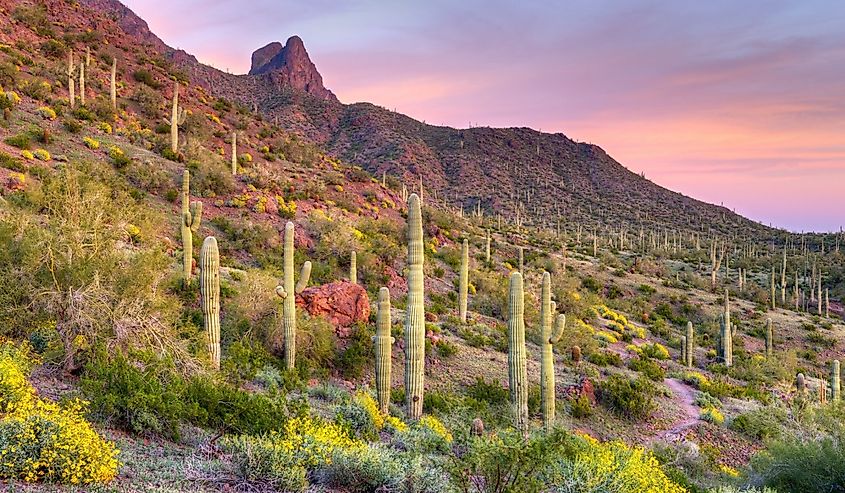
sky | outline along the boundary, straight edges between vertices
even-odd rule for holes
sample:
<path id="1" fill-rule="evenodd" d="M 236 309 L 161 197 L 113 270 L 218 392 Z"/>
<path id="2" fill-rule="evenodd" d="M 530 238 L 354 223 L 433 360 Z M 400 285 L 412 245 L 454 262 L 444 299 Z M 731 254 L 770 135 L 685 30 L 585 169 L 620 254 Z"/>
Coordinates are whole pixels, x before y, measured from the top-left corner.
<path id="1" fill-rule="evenodd" d="M 778 1 L 586 0 L 550 1 L 451 0 L 407 1 L 169 0 L 167 10 L 156 0 L 125 0 L 167 44 L 195 55 L 200 61 L 234 73 L 248 72 L 252 50 L 299 34 L 328 87 L 345 103 L 369 101 L 433 124 L 455 126 L 531 127 L 599 145 L 625 166 L 663 186 L 712 203 L 721 204 L 752 219 L 796 231 L 838 231 L 845 223 L 845 1 Z"/>

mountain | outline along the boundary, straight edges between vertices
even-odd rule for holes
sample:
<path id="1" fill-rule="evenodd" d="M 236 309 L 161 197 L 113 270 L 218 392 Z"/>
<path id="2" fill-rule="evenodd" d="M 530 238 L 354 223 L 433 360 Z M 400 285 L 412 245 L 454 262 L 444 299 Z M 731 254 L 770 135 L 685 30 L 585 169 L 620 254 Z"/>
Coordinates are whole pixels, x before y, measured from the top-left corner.
<path id="1" fill-rule="evenodd" d="M 480 205 L 487 215 L 502 215 L 505 220 L 515 220 L 517 213 L 525 223 L 541 226 L 578 224 L 590 228 L 649 228 L 693 230 L 702 232 L 769 235 L 770 229 L 721 207 L 699 201 L 660 186 L 629 170 L 596 145 L 577 142 L 560 133 L 543 133 L 527 128 L 499 128 L 481 127 L 462 129 L 430 125 L 370 103 L 342 104 L 324 84 L 300 37 L 292 35 L 284 45 L 275 41 L 253 52 L 249 74 L 233 75 L 202 64 L 194 56 L 169 47 L 150 31 L 146 23 L 117 0 L 83 0 L 82 4 L 110 15 L 126 33 L 158 52 L 185 71 L 191 81 L 213 95 L 241 103 L 262 113 L 267 119 L 314 142 L 342 160 L 357 164 L 379 177 L 383 172 L 398 177 L 411 188 L 417 187 L 421 178 L 427 192 L 450 206 L 473 210 Z"/>

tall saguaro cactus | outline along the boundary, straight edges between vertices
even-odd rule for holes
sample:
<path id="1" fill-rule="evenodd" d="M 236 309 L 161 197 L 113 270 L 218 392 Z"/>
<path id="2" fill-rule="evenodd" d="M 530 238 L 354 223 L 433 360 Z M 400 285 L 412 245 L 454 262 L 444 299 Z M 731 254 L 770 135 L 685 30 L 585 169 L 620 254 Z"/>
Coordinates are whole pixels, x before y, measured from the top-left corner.
<path id="1" fill-rule="evenodd" d="M 172 102 L 171 116 L 169 119 L 165 118 L 165 122 L 169 124 L 171 128 L 171 151 L 175 154 L 178 150 L 178 127 L 184 123 L 186 113 L 184 109 L 179 107 L 179 81 L 174 81 L 173 97 Z"/>
<path id="2" fill-rule="evenodd" d="M 765 342 L 765 350 L 766 358 L 771 358 L 773 354 L 773 343 L 774 345 L 773 336 L 773 324 L 771 319 L 769 318 L 766 323 Z"/>
<path id="3" fill-rule="evenodd" d="M 110 98 L 112 109 L 116 110 L 117 108 L 116 96 L 117 92 L 116 85 L 117 60 L 114 56 L 112 59 L 112 64 L 110 76 Z"/>
<path id="4" fill-rule="evenodd" d="M 528 394 L 524 315 L 524 298 L 522 273 L 513 272 L 510 277 L 509 286 L 508 355 L 510 394 L 515 416 L 515 427 L 525 435 L 528 431 Z"/>
<path id="5" fill-rule="evenodd" d="M 695 335 L 694 328 L 692 322 L 688 322 L 686 331 L 685 342 L 685 359 L 684 364 L 688 367 L 692 367 L 694 364 L 694 356 L 695 346 L 694 341 Z"/>
<path id="6" fill-rule="evenodd" d="M 237 176 L 237 132 L 233 131 L 232 135 L 231 154 L 231 171 L 233 176 Z"/>
<path id="7" fill-rule="evenodd" d="M 375 356 L 375 377 L 378 402 L 380 411 L 387 414 L 390 402 L 391 380 L 392 350 L 394 339 L 391 335 L 391 306 L 389 289 L 383 286 L 379 292 L 377 317 L 376 322 L 376 333 L 373 337 Z"/>
<path id="8" fill-rule="evenodd" d="M 79 97 L 81 106 L 86 106 L 85 75 L 85 64 L 80 62 L 79 71 L 79 88 L 80 92 Z"/>
<path id="9" fill-rule="evenodd" d="M 357 284 L 357 255 L 356 251 L 352 251 L 350 259 L 350 269 L 349 278 L 350 282 Z"/>
<path id="10" fill-rule="evenodd" d="M 459 276 L 459 291 L 458 296 L 459 312 L 459 316 L 462 323 L 467 323 L 468 289 L 468 273 L 469 253 L 468 242 L 465 238 L 462 244 L 460 269 Z"/>
<path id="11" fill-rule="evenodd" d="M 840 360 L 833 360 L 831 367 L 831 377 L 830 381 L 831 389 L 831 401 L 839 401 L 841 393 L 840 380 Z"/>
<path id="12" fill-rule="evenodd" d="M 66 73 L 68 80 L 69 101 L 71 109 L 75 109 L 75 81 L 76 69 L 72 50 L 68 50 L 68 64 L 66 69 Z"/>
<path id="13" fill-rule="evenodd" d="M 556 305 L 551 299 L 551 284 L 549 272 L 544 272 L 542 280 L 540 321 L 541 325 L 541 389 L 542 407 L 544 427 L 548 429 L 553 426 L 555 419 L 555 407 L 556 401 L 553 345 L 559 341 L 563 333 L 566 321 L 565 315 L 561 314 L 555 320 Z M 554 331 L 552 326 L 554 323 Z"/>
<path id="14" fill-rule="evenodd" d="M 423 238 L 421 211 L 421 199 L 415 194 L 410 194 L 408 201 L 408 238 L 407 283 L 408 289 L 406 314 L 404 330 L 405 346 L 405 381 L 407 414 L 410 419 L 419 419 L 422 415 L 424 391 L 425 337 L 424 290 L 424 280 L 423 265 L 424 261 Z"/>
<path id="15" fill-rule="evenodd" d="M 190 173 L 187 169 L 183 171 L 180 226 L 183 251 L 183 282 L 185 287 L 190 286 L 193 260 L 193 233 L 197 232 L 201 222 L 202 216 L 202 202 L 198 201 L 190 202 Z"/>
<path id="16" fill-rule="evenodd" d="M 725 365 L 729 367 L 732 366 L 732 331 L 730 315 L 729 296 L 727 288 L 725 291 L 725 305 L 724 312 L 720 318 L 720 330 L 721 358 Z"/>
<path id="17" fill-rule="evenodd" d="M 489 230 L 488 231 L 486 236 L 485 249 L 485 262 L 489 264 L 491 260 L 491 238 Z"/>
<path id="18" fill-rule="evenodd" d="M 204 325 L 208 339 L 208 351 L 214 368 L 219 371 L 221 354 L 220 345 L 220 290 L 219 255 L 216 237 L 210 236 L 205 238 L 200 253 L 200 290 L 201 306 L 204 319 Z"/>
<path id="19" fill-rule="evenodd" d="M 283 308 L 284 353 L 286 369 L 291 370 L 295 368 L 296 340 L 296 313 L 295 294 L 299 293 L 307 287 L 311 271 L 311 264 L 309 260 L 303 264 L 299 282 L 295 284 L 294 275 L 294 222 L 288 221 L 285 228 L 284 239 L 283 264 L 283 284 L 276 287 L 275 292 L 283 301 Z"/>

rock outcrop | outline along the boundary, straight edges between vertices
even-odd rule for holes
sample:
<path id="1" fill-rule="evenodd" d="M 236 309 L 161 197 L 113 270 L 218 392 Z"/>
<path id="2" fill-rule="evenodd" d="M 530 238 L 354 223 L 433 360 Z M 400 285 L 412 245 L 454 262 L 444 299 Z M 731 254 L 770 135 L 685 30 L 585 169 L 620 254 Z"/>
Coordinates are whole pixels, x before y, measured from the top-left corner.
<path id="1" fill-rule="evenodd" d="M 343 329 L 348 328 L 359 322 L 366 322 L 370 315 L 370 304 L 366 290 L 361 285 L 342 280 L 323 285 L 306 288 L 297 297 L 297 305 L 305 310 L 312 316 L 318 316 L 326 319 L 332 324 L 340 336 L 349 335 Z"/>

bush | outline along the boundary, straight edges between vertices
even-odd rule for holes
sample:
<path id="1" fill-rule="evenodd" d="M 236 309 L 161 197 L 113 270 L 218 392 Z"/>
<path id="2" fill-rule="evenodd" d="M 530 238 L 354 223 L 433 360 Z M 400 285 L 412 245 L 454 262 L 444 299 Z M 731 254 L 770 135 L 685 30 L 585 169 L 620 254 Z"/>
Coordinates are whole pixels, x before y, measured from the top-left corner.
<path id="1" fill-rule="evenodd" d="M 100 146 L 100 142 L 90 137 L 83 137 L 83 142 L 86 146 L 87 147 L 92 150 L 98 150 Z"/>
<path id="2" fill-rule="evenodd" d="M 788 415 L 785 409 L 781 407 L 774 407 L 770 406 L 765 408 L 741 414 L 735 417 L 729 425 L 731 429 L 737 431 L 755 439 L 762 440 L 777 438 L 781 435 L 781 428 L 788 419 Z"/>
<path id="3" fill-rule="evenodd" d="M 145 69 L 140 69 L 132 73 L 134 79 L 138 82 L 140 82 L 148 86 L 153 89 L 161 89 L 161 84 L 157 81 L 156 81 L 152 73 Z"/>
<path id="4" fill-rule="evenodd" d="M 703 420 L 717 425 L 721 425 L 725 420 L 724 416 L 718 408 L 709 406 L 704 408 L 701 412 L 700 417 Z"/>
<path id="5" fill-rule="evenodd" d="M 576 398 L 570 400 L 570 413 L 572 417 L 577 419 L 586 418 L 592 415 L 593 411 L 591 400 L 587 395 L 581 395 Z"/>
<path id="6" fill-rule="evenodd" d="M 456 447 L 462 453 L 454 455 L 448 466 L 448 471 L 459 491 L 485 493 L 504 493 L 508 492 L 535 493 L 546 490 L 547 485 L 542 476 L 551 474 L 551 468 L 560 455 L 574 446 L 574 438 L 565 431 L 556 429 L 547 433 L 543 432 L 534 433 L 526 437 L 514 430 L 506 430 L 494 435 L 478 437 L 464 437 Z"/>
<path id="7" fill-rule="evenodd" d="M 605 367 L 609 365 L 620 367 L 622 366 L 622 358 L 616 353 L 601 351 L 599 351 L 588 354 L 587 360 L 591 363 L 601 367 Z"/>
<path id="8" fill-rule="evenodd" d="M 41 480 L 69 484 L 84 484 L 109 481 L 116 476 L 119 463 L 117 459 L 118 452 L 113 443 L 102 439 L 84 418 L 84 403 L 74 400 L 62 406 L 36 397 L 35 391 L 25 378 L 33 363 L 26 355 L 29 346 L 15 347 L 6 342 L 0 350 L 0 408 L 6 412 L 0 420 L 0 449 L 4 458 L 0 462 L 0 478 L 21 480 L 32 482 Z"/>
<path id="9" fill-rule="evenodd" d="M 641 346 L 642 351 L 644 355 L 650 358 L 661 360 L 666 360 L 669 358 L 669 354 L 668 349 L 664 346 L 658 343 L 653 343 Z"/>
<path id="10" fill-rule="evenodd" d="M 632 380 L 620 375 L 612 375 L 599 385 L 599 398 L 603 405 L 615 413 L 629 419 L 643 419 L 651 415 L 656 407 L 654 400 L 656 390 L 653 384 L 647 379 L 642 377 Z"/>
<path id="11" fill-rule="evenodd" d="M 338 448 L 334 450 L 330 462 L 324 470 L 325 479 L 331 486 L 340 487 L 345 491 L 356 493 L 366 493 L 380 491 L 401 491 L 406 478 L 407 463 L 399 458 L 395 452 L 379 444 L 369 446 L 352 448 Z"/>
<path id="12" fill-rule="evenodd" d="M 3 141 L 7 144 L 13 147 L 23 150 L 29 150 L 31 147 L 31 137 L 28 133 L 24 133 L 13 136 L 8 137 Z"/>
<path id="13" fill-rule="evenodd" d="M 631 370 L 636 371 L 641 373 L 653 381 L 662 382 L 665 377 L 665 371 L 659 364 L 648 358 L 639 357 L 637 358 L 633 358 L 629 361 L 628 366 Z"/>
<path id="14" fill-rule="evenodd" d="M 840 436 L 829 436 L 818 440 L 797 438 L 775 443 L 752 459 L 752 470 L 760 477 L 765 485 L 786 492 L 817 493 L 840 491 L 845 483 L 845 470 L 842 466 L 845 462 L 845 444 Z"/>

